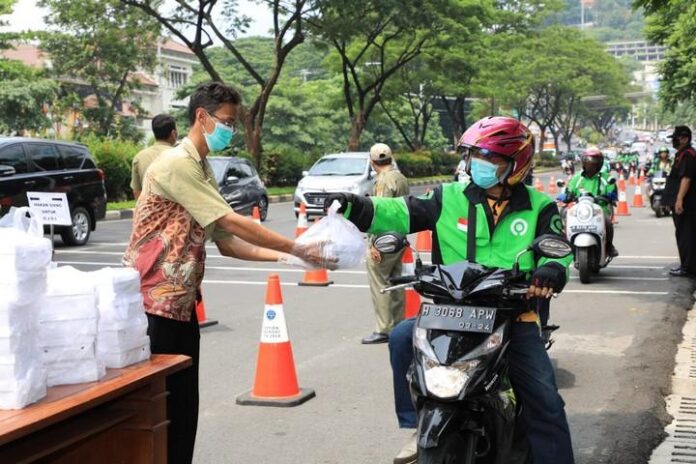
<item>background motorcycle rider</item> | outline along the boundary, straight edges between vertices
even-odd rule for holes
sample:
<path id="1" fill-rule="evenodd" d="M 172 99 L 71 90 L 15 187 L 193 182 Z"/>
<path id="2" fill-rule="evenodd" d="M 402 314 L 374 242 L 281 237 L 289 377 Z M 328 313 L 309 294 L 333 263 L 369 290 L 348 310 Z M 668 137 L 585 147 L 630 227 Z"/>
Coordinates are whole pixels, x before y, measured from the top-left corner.
<path id="1" fill-rule="evenodd" d="M 326 205 L 338 199 L 346 216 L 362 230 L 374 233 L 388 232 L 411 233 L 428 229 L 433 231 L 433 264 L 449 264 L 465 260 L 492 267 L 512 269 L 516 254 L 530 245 L 536 236 L 549 233 L 561 236 L 562 226 L 557 207 L 549 197 L 521 184 L 530 169 L 534 148 L 534 138 L 528 128 L 515 119 L 504 117 L 487 117 L 473 124 L 460 139 L 459 148 L 468 151 L 470 159 L 467 169 L 473 180 L 467 184 L 444 184 L 426 196 L 395 199 L 360 197 L 352 194 L 340 193 L 329 195 Z M 570 433 L 564 409 L 564 403 L 557 390 L 553 368 L 544 347 L 535 310 L 521 314 L 513 328 L 509 350 L 510 376 L 514 389 L 523 406 L 528 439 L 535 464 L 568 464 L 574 462 Z M 412 335 L 415 318 L 402 321 L 392 332 L 389 345 L 393 374 L 396 413 L 401 428 L 417 427 L 417 415 L 409 393 L 406 374 L 413 358 Z M 531 277 L 529 307 L 536 307 L 536 298 L 549 298 L 564 287 L 567 279 L 567 268 L 573 256 L 561 260 L 537 259 L 529 254 L 520 262 L 520 269 Z M 415 432 L 394 460 L 395 464 L 412 463 L 418 458 Z"/>
<path id="2" fill-rule="evenodd" d="M 615 184 L 609 182 L 608 174 L 600 172 L 604 163 L 604 158 L 602 152 L 596 148 L 592 147 L 584 150 L 581 160 L 583 170 L 579 173 L 575 174 L 567 184 L 565 192 L 558 197 L 559 201 L 567 202 L 577 198 L 584 192 L 589 193 L 595 196 L 604 196 L 614 203 L 618 198 Z M 614 229 L 611 220 L 611 204 L 599 203 L 604 212 L 605 228 L 607 235 L 607 252 L 609 256 L 614 257 L 618 256 L 618 250 L 613 246 Z"/>
<path id="3" fill-rule="evenodd" d="M 658 173 L 664 173 L 665 176 L 668 176 L 671 170 L 671 161 L 669 155 L 669 151 L 666 147 L 662 146 L 657 150 L 656 154 L 655 161 L 652 166 L 649 174 L 654 175 Z"/>

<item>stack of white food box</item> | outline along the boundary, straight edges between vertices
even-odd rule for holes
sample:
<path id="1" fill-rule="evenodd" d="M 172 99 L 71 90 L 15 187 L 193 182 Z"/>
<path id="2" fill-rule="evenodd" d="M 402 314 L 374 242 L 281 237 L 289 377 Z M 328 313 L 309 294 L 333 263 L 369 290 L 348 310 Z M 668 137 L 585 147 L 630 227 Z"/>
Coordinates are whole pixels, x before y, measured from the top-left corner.
<path id="1" fill-rule="evenodd" d="M 85 277 L 85 273 L 68 266 L 48 269 L 48 286 L 39 314 L 39 340 L 42 353 L 42 359 L 48 375 L 47 382 L 49 386 L 90 382 L 98 380 L 105 375 L 105 365 L 97 361 L 96 346 L 98 315 L 95 287 L 91 280 Z"/>
<path id="2" fill-rule="evenodd" d="M 51 261 L 52 249 L 50 241 L 44 238 L 32 236 L 13 228 L 0 228 L 0 409 L 19 409 L 46 396 L 46 375 L 39 351 L 38 317 L 47 283 L 47 267 Z"/>
<path id="3" fill-rule="evenodd" d="M 139 273 L 131 268 L 105 268 L 90 274 L 96 285 L 99 314 L 97 345 L 97 357 L 109 368 L 119 368 L 149 359 L 150 355 L 150 342 L 147 334 L 148 322 L 144 311 L 143 300 L 140 288 L 140 280 Z"/>

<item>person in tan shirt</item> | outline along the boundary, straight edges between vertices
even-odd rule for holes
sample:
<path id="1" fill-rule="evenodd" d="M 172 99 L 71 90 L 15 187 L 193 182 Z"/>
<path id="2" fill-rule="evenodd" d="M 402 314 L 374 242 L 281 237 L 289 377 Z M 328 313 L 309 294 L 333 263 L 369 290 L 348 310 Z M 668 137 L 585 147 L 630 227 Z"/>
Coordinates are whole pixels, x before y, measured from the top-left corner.
<path id="1" fill-rule="evenodd" d="M 169 423 L 167 434 L 168 464 L 190 464 L 192 460 L 198 420 L 199 388 L 198 376 L 200 335 L 195 309 L 196 297 L 204 277 L 207 239 L 214 241 L 222 255 L 246 260 L 272 261 L 304 267 L 308 262 L 319 267 L 335 268 L 336 260 L 325 255 L 323 244 L 301 245 L 256 223 L 252 219 L 235 213 L 220 194 L 207 157 L 209 153 L 223 150 L 228 147 L 235 133 L 241 99 L 237 90 L 218 82 L 199 85 L 190 98 L 188 113 L 191 130 L 179 145 L 160 155 L 147 169 L 141 196 L 135 208 L 131 238 L 123 259 L 124 265 L 135 268 L 141 276 L 141 291 L 148 320 L 148 331 L 152 353 L 183 354 L 192 358 L 192 366 L 167 377 L 167 416 Z"/>
<path id="2" fill-rule="evenodd" d="M 389 286 L 389 278 L 401 276 L 402 268 L 402 258 L 403 252 L 386 255 L 382 255 L 374 247 L 370 247 L 367 258 L 367 265 L 368 277 L 376 320 L 375 331 L 362 339 L 362 344 L 370 344 L 387 343 L 392 328 L 404 319 L 405 303 L 405 294 L 403 290 L 380 294 L 381 289 Z M 409 195 L 409 186 L 406 177 L 397 170 L 394 164 L 391 150 L 389 146 L 383 143 L 377 143 L 372 146 L 370 150 L 371 165 L 377 174 L 373 195 L 379 197 L 402 197 Z"/>
<path id="3" fill-rule="evenodd" d="M 172 148 L 175 144 L 178 136 L 176 126 L 176 122 L 173 116 L 166 114 L 157 114 L 152 121 L 152 130 L 155 137 L 155 143 L 151 146 L 139 152 L 133 159 L 132 164 L 131 188 L 133 192 L 134 198 L 137 201 L 142 191 L 146 171 L 150 165 L 161 153 Z"/>

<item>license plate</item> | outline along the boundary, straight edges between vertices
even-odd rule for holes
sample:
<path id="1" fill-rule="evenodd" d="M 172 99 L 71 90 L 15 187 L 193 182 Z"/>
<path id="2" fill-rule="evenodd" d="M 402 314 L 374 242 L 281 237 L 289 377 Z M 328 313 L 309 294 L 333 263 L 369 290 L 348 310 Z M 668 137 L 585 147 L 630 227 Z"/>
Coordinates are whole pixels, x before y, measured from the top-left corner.
<path id="1" fill-rule="evenodd" d="M 597 228 L 595 225 L 587 225 L 585 226 L 571 226 L 570 229 L 571 232 L 595 232 Z"/>
<path id="2" fill-rule="evenodd" d="M 493 331 L 496 313 L 496 308 L 452 305 L 422 303 L 421 308 L 420 317 L 418 323 L 419 327 L 427 329 L 460 331 L 467 332 L 490 333 Z"/>
<path id="3" fill-rule="evenodd" d="M 319 206 L 324 206 L 325 200 L 325 198 L 323 197 L 318 197 L 314 199 L 314 203 Z"/>

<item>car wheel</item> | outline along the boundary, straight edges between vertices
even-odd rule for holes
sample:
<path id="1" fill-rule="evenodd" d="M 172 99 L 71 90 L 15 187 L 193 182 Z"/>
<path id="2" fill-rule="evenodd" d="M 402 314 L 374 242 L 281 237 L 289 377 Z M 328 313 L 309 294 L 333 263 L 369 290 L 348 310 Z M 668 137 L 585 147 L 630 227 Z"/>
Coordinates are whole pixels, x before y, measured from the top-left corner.
<path id="1" fill-rule="evenodd" d="M 258 205 L 260 216 L 260 221 L 265 222 L 267 218 L 269 206 L 268 200 L 266 197 L 262 197 L 259 201 Z"/>
<path id="2" fill-rule="evenodd" d="M 77 207 L 72 212 L 72 227 L 64 228 L 61 232 L 61 238 L 66 245 L 73 246 L 80 246 L 84 245 L 88 242 L 92 228 L 92 222 L 91 217 L 86 209 L 82 207 Z"/>

